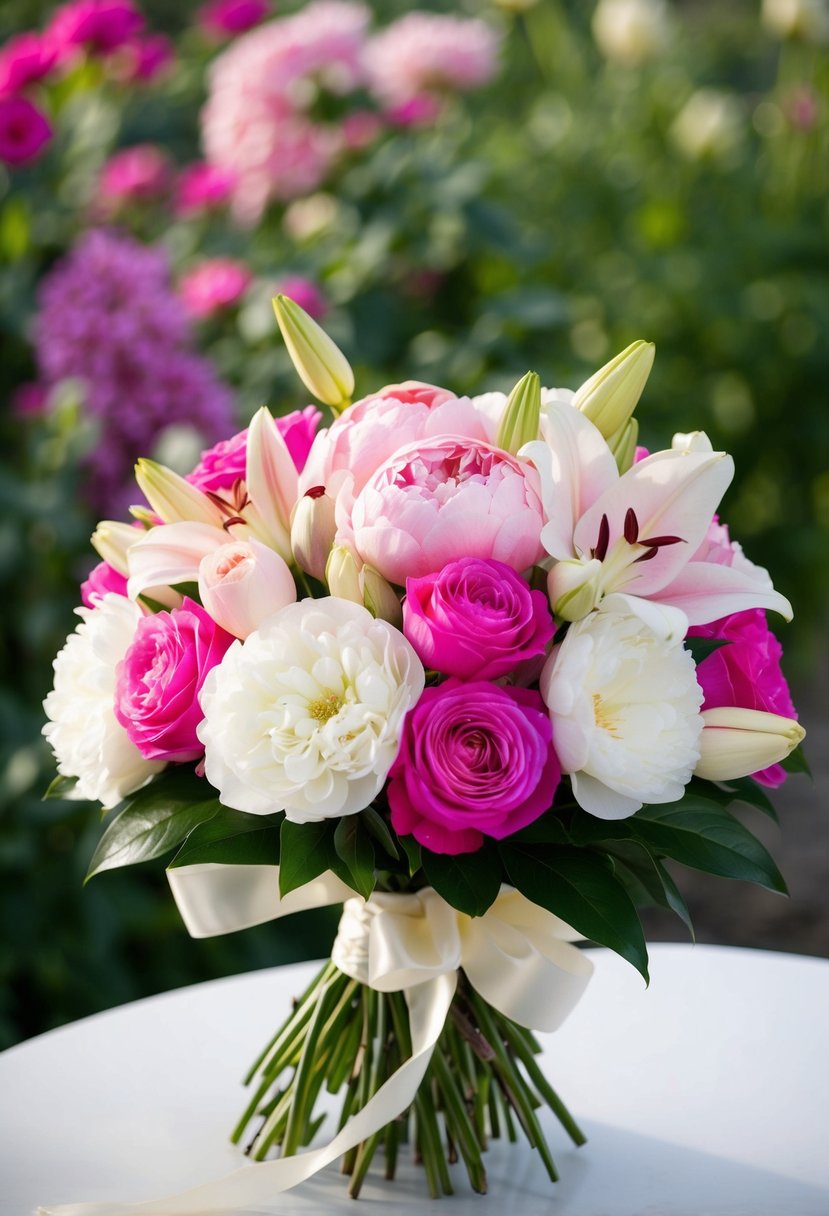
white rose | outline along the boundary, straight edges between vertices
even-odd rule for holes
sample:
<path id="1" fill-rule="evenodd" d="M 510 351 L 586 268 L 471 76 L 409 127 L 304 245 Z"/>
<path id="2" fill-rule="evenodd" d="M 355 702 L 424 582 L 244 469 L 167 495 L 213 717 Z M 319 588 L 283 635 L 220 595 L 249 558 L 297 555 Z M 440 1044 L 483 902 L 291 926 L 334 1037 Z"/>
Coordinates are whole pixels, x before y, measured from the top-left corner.
<path id="1" fill-rule="evenodd" d="M 603 819 L 626 818 L 646 803 L 668 803 L 680 798 L 700 756 L 702 691 L 696 681 L 694 660 L 679 641 L 667 641 L 650 631 L 638 617 L 598 611 L 570 627 L 562 644 L 554 649 L 543 670 L 540 685 L 553 725 L 553 741 L 563 771 L 570 774 L 575 798 L 583 809 Z"/>
<path id="2" fill-rule="evenodd" d="M 416 703 L 424 687 L 424 670 L 412 647 L 400 632 L 383 620 L 375 620 L 362 605 L 330 597 L 299 602 L 282 608 L 242 643 L 236 642 L 207 677 L 200 698 L 205 717 L 197 732 L 206 749 L 206 777 L 220 792 L 223 804 L 249 813 L 266 814 L 282 810 L 296 823 L 354 814 L 367 806 L 380 790 L 397 753 L 405 712 Z"/>
<path id="3" fill-rule="evenodd" d="M 145 759 L 115 717 L 114 708 L 116 669 L 132 641 L 142 612 L 136 603 L 120 595 L 107 594 L 94 609 L 78 608 L 82 622 L 70 636 L 54 661 L 54 687 L 43 704 L 49 720 L 42 730 L 54 751 L 59 774 L 79 778 L 71 797 L 101 802 L 107 810 L 148 782 L 152 776 L 164 768 L 164 763 Z"/>

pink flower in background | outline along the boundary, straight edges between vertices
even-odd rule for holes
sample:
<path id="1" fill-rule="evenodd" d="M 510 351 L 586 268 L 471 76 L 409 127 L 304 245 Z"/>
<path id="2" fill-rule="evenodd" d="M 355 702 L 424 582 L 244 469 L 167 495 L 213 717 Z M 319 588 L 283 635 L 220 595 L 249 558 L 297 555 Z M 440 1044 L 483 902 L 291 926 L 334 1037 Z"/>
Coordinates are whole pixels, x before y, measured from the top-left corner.
<path id="1" fill-rule="evenodd" d="M 223 39 L 243 33 L 260 23 L 269 14 L 270 6 L 267 0 L 213 0 L 200 8 L 197 15 L 199 27 L 211 38 Z"/>
<path id="2" fill-rule="evenodd" d="M 129 0 L 76 0 L 57 9 L 45 34 L 50 44 L 55 47 L 59 60 L 64 60 L 84 46 L 93 53 L 108 54 L 134 39 L 144 27 L 144 18 L 138 8 Z"/>
<path id="3" fill-rule="evenodd" d="M 123 596 L 127 596 L 127 579 L 110 565 L 102 560 L 92 569 L 87 578 L 81 585 L 81 597 L 83 605 L 88 608 L 95 608 L 106 595 L 112 593 Z"/>
<path id="4" fill-rule="evenodd" d="M 172 41 L 164 34 L 156 33 L 138 38 L 122 47 L 113 66 L 114 74 L 121 80 L 127 83 L 133 82 L 148 83 L 159 77 L 174 61 L 175 51 Z"/>
<path id="5" fill-rule="evenodd" d="M 198 759 L 204 751 L 195 731 L 203 718 L 198 696 L 208 672 L 219 663 L 234 640 L 232 635 L 219 628 L 201 606 L 185 597 L 182 607 L 145 616 L 138 623 L 134 639 L 116 670 L 115 716 L 145 759 L 183 762 Z"/>
<path id="6" fill-rule="evenodd" d="M 244 481 L 246 474 L 246 460 L 247 428 L 229 439 L 220 442 L 204 452 L 197 467 L 187 476 L 187 480 L 205 492 L 221 493 L 232 488 L 237 481 Z M 297 470 L 301 471 L 307 459 L 322 414 L 315 406 L 311 405 L 273 420 L 284 440 Z"/>
<path id="7" fill-rule="evenodd" d="M 438 573 L 406 580 L 406 596 L 403 606 L 403 631 L 426 668 L 464 679 L 494 680 L 514 670 L 521 663 L 544 655 L 554 632 L 547 596 L 539 591 L 531 591 L 522 578 L 502 562 L 473 558 L 462 558 L 445 566 Z"/>
<path id="8" fill-rule="evenodd" d="M 337 503 L 338 542 L 353 548 L 362 560 L 394 584 L 404 585 L 408 577 L 422 577 L 462 557 L 493 558 L 521 572 L 534 564 L 544 553 L 539 537 L 545 520 L 535 473 L 512 456 L 483 442 L 468 441 L 446 433 L 434 439 L 421 439 L 398 450 L 368 481 L 349 508 L 348 495 L 342 495 Z"/>
<path id="9" fill-rule="evenodd" d="M 201 318 L 212 316 L 236 304 L 245 292 L 253 277 L 250 270 L 243 262 L 229 258 L 215 258 L 204 261 L 183 275 L 179 284 L 179 294 L 191 316 Z"/>
<path id="10" fill-rule="evenodd" d="M 358 151 L 370 145 L 377 139 L 384 129 L 384 124 L 381 118 L 371 110 L 358 110 L 350 114 L 345 115 L 342 121 L 342 133 L 345 146 L 352 151 Z"/>
<path id="11" fill-rule="evenodd" d="M 764 711 L 794 719 L 798 718 L 781 665 L 782 646 L 769 629 L 764 610 L 756 609 L 733 614 L 707 625 L 690 628 L 688 637 L 723 639 L 727 642 L 699 663 L 697 667 L 697 680 L 704 693 L 703 710 L 725 707 L 734 707 Z M 787 776 L 780 764 L 752 775 L 761 783 L 774 788 L 781 785 Z"/>
<path id="12" fill-rule="evenodd" d="M 304 311 L 317 320 L 321 319 L 328 311 L 328 303 L 318 285 L 311 280 L 299 275 L 290 275 L 280 280 L 275 286 L 273 294 L 282 294 L 287 296 L 300 306 Z"/>
<path id="13" fill-rule="evenodd" d="M 36 160 L 52 137 L 52 129 L 45 115 L 30 101 L 24 97 L 13 96 L 0 99 L 0 160 L 13 167 L 22 166 Z"/>
<path id="14" fill-rule="evenodd" d="M 12 38 L 0 48 L 0 96 L 12 95 L 21 92 L 27 85 L 41 81 L 51 70 L 56 60 L 56 50 L 39 33 L 26 32 Z"/>
<path id="15" fill-rule="evenodd" d="M 539 692 L 526 689 L 504 688 L 484 682 L 465 683 L 452 678 L 439 686 L 426 688 L 414 708 L 406 716 L 400 750 L 389 775 L 388 797 L 393 827 L 401 835 L 410 835 L 432 852 L 456 855 L 480 849 L 486 836 L 501 840 L 531 823 L 550 808 L 562 774 L 552 744 L 552 727 Z"/>
<path id="16" fill-rule="evenodd" d="M 812 88 L 807 85 L 802 85 L 789 93 L 784 102 L 784 111 L 792 127 L 799 131 L 807 133 L 813 130 L 819 119 L 821 110 L 819 97 Z"/>
<path id="17" fill-rule="evenodd" d="M 197 162 L 183 169 L 177 181 L 173 209 L 178 216 L 186 216 L 219 207 L 230 199 L 235 181 L 235 175 L 205 162 Z"/>
<path id="18" fill-rule="evenodd" d="M 13 390 L 10 400 L 13 413 L 19 417 L 37 417 L 46 410 L 49 393 L 48 387 L 40 382 L 33 381 L 21 383 Z"/>
<path id="19" fill-rule="evenodd" d="M 388 120 L 395 125 L 402 127 L 415 127 L 428 125 L 435 121 L 441 111 L 441 104 L 434 96 L 422 93 L 391 107 L 386 113 Z"/>
<path id="20" fill-rule="evenodd" d="M 103 165 L 98 184 L 98 200 L 109 207 L 131 202 L 151 202 L 164 196 L 170 186 L 171 172 L 169 160 L 160 148 L 152 144 L 139 144 L 117 152 Z"/>
<path id="21" fill-rule="evenodd" d="M 499 35 L 492 26 L 477 18 L 467 18 L 416 11 L 409 13 L 370 40 L 366 49 L 366 62 L 370 87 L 386 108 L 393 109 L 425 94 L 461 91 L 481 86 L 494 77 L 498 64 Z"/>

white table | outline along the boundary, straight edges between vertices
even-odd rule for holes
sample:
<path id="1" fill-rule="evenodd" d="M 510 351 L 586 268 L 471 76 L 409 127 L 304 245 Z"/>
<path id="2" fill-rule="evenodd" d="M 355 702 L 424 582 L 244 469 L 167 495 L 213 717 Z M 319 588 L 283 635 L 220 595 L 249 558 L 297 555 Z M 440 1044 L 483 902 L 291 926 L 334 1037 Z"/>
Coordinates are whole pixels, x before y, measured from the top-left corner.
<path id="1" fill-rule="evenodd" d="M 652 983 L 648 991 L 633 970 L 609 952 L 595 950 L 596 973 L 581 1004 L 563 1029 L 547 1039 L 546 1071 L 589 1135 L 588 1146 L 575 1151 L 556 1124 L 550 1137 L 563 1180 L 553 1189 L 527 1145 L 494 1147 L 487 1156 L 491 1198 L 483 1200 L 465 1190 L 461 1167 L 456 1167 L 457 1195 L 439 1206 L 445 1216 L 509 1212 L 521 1216 L 827 1216 L 829 1209 L 829 961 L 715 947 L 659 945 L 652 947 Z M 0 1054 L 0 1215 L 27 1216 L 39 1202 L 147 1200 L 229 1172 L 240 1163 L 226 1136 L 244 1101 L 238 1080 L 312 971 L 308 963 L 204 984 L 134 1003 L 57 1030 Z M 334 1166 L 297 1191 L 274 1198 L 273 1214 L 388 1213 L 409 1216 L 434 1211 L 417 1170 L 407 1163 L 393 1186 L 371 1177 L 356 1208 Z"/>

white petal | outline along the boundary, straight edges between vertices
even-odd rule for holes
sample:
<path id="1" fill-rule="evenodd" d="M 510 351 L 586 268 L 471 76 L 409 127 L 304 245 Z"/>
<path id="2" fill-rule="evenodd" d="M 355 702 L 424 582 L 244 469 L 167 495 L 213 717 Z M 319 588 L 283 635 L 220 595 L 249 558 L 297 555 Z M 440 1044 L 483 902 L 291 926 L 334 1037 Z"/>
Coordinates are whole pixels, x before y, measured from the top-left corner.
<path id="1" fill-rule="evenodd" d="M 585 773 L 571 774 L 571 780 L 574 796 L 582 809 L 599 818 L 606 820 L 616 820 L 626 818 L 641 809 L 642 803 L 613 790 L 595 778 Z"/>
<path id="2" fill-rule="evenodd" d="M 667 641 L 679 642 L 685 638 L 689 625 L 688 619 L 683 611 L 668 604 L 654 602 L 640 597 L 621 593 L 613 593 L 604 597 L 599 606 L 599 612 L 612 612 L 635 616 L 656 635 Z"/>
<path id="3" fill-rule="evenodd" d="M 736 612 L 759 608 L 775 611 L 788 620 L 792 620 L 793 610 L 788 600 L 765 582 L 766 572 L 756 566 L 757 575 L 749 570 L 706 562 L 691 562 L 666 586 L 651 596 L 655 600 L 681 609 L 691 626 L 705 624 Z"/>

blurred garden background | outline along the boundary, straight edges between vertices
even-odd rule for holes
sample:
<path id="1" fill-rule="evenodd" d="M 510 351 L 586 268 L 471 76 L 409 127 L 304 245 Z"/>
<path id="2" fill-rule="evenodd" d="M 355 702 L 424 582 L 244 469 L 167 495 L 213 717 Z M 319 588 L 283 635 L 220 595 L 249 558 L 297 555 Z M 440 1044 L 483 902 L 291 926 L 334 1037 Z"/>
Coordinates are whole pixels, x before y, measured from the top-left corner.
<path id="1" fill-rule="evenodd" d="M 781 831 L 769 822 L 765 837 L 791 884 L 791 900 L 682 873 L 700 939 L 829 955 L 828 719 L 819 694 L 829 674 L 829 408 L 829 0 L 470 0 L 413 6 L 390 0 L 225 0 L 199 5 L 181 0 L 76 0 L 59 8 L 36 0 L 4 0 L 0 10 L 0 427 L 0 576 L 3 580 L 0 719 L 0 1047 L 120 1001 L 215 976 L 327 952 L 335 916 L 322 914 L 207 942 L 188 939 L 158 867 L 146 866 L 81 883 L 101 827 L 91 805 L 41 799 L 54 771 L 40 734 L 53 657 L 74 625 L 79 583 L 95 560 L 87 541 L 97 519 L 125 516 L 134 458 L 149 453 L 186 472 L 202 448 L 242 427 L 261 403 L 282 414 L 307 403 L 277 333 L 269 298 L 281 289 L 320 319 L 353 362 L 360 391 L 414 377 L 469 393 L 508 388 L 531 366 L 546 385 L 574 386 L 636 337 L 656 341 L 657 361 L 639 410 L 642 443 L 665 447 L 673 431 L 703 428 L 735 457 L 738 472 L 721 517 L 797 608 L 795 624 L 778 626 L 816 780 L 794 777 L 780 793 Z M 654 936 L 678 936 L 680 928 L 660 919 L 648 925 Z"/>

